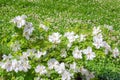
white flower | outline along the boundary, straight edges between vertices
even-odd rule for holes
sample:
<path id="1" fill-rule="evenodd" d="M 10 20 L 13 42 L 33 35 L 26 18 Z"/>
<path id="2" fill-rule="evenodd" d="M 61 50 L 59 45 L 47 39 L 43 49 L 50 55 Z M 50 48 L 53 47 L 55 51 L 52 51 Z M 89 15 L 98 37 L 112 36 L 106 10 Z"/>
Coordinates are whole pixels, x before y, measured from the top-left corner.
<path id="1" fill-rule="evenodd" d="M 26 31 L 30 34 L 33 32 L 34 28 L 33 29 L 33 24 L 31 22 L 27 22 L 26 26 L 25 24 L 24 32 L 26 32 Z"/>
<path id="2" fill-rule="evenodd" d="M 62 79 L 60 80 L 71 80 L 71 78 L 73 75 L 69 72 L 65 70 L 62 75 Z"/>
<path id="3" fill-rule="evenodd" d="M 79 72 L 79 68 L 78 70 L 76 63 L 74 61 L 71 65 L 70 63 L 70 69 L 74 71 L 75 72 Z"/>
<path id="4" fill-rule="evenodd" d="M 32 55 L 33 54 L 34 54 L 36 50 L 34 48 L 32 49 L 27 49 L 26 53 L 27 51 L 27 53 Z"/>
<path id="5" fill-rule="evenodd" d="M 13 59 L 12 62 L 12 67 L 15 72 L 18 72 L 19 70 L 19 66 L 20 66 L 18 61 L 15 59 Z"/>
<path id="6" fill-rule="evenodd" d="M 20 55 L 20 59 L 28 59 L 28 58 L 30 55 L 31 54 L 27 52 L 23 52 L 22 55 L 21 57 Z"/>
<path id="7" fill-rule="evenodd" d="M 67 56 L 67 53 L 65 49 L 62 49 L 61 51 L 61 55 L 60 56 L 64 58 Z"/>
<path id="8" fill-rule="evenodd" d="M 11 20 L 13 21 L 10 21 L 18 25 L 16 26 L 19 28 L 20 28 L 26 24 L 25 18 L 27 18 L 27 16 L 25 15 L 21 15 L 23 16 L 18 16 Z"/>
<path id="9" fill-rule="evenodd" d="M 103 43 L 103 47 L 107 50 L 112 52 L 112 50 L 109 44 L 105 41 Z"/>
<path id="10" fill-rule="evenodd" d="M 23 60 L 21 58 L 19 61 L 18 59 L 19 71 L 23 71 Z"/>
<path id="11" fill-rule="evenodd" d="M 74 58 L 78 59 L 82 59 L 82 51 L 77 48 L 79 47 L 75 47 L 74 51 L 72 53 Z"/>
<path id="12" fill-rule="evenodd" d="M 12 58 L 12 55 L 10 53 L 8 56 L 4 54 L 2 57 L 4 62 L 4 60 L 8 60 Z"/>
<path id="13" fill-rule="evenodd" d="M 120 53 L 117 47 L 116 46 L 113 50 L 113 56 L 115 59 L 118 55 L 119 56 Z"/>
<path id="14" fill-rule="evenodd" d="M 68 38 L 66 39 L 68 39 L 70 43 L 74 42 L 78 37 L 79 36 L 74 34 L 76 33 L 72 32 L 67 32 L 63 35 L 66 37 Z"/>
<path id="15" fill-rule="evenodd" d="M 41 24 L 38 26 L 46 31 L 48 31 L 49 28 L 43 24 Z"/>
<path id="16" fill-rule="evenodd" d="M 6 69 L 7 73 L 8 72 L 13 70 L 12 66 L 12 62 L 9 60 L 4 63 L 3 64 L 2 66 L 1 64 L 1 68 Z"/>
<path id="17" fill-rule="evenodd" d="M 80 42 L 87 40 L 86 39 L 86 35 L 81 34 L 80 37 Z"/>
<path id="18" fill-rule="evenodd" d="M 87 47 L 87 49 L 83 50 L 83 53 L 86 54 L 87 58 L 87 60 L 93 60 L 94 56 L 95 58 L 95 54 L 96 53 L 92 52 L 92 48 L 91 47 Z"/>
<path id="19" fill-rule="evenodd" d="M 28 22 L 25 26 L 24 30 L 23 31 L 23 36 L 27 39 L 29 40 L 30 36 L 31 36 L 34 29 L 32 23 Z"/>
<path id="20" fill-rule="evenodd" d="M 34 54 L 36 50 L 34 49 L 27 49 L 27 51 L 22 53 L 22 56 L 20 56 L 21 61 L 23 58 L 23 60 L 26 59 L 27 60 L 29 56 L 35 55 Z"/>
<path id="21" fill-rule="evenodd" d="M 55 33 L 54 33 L 51 35 L 49 35 L 49 38 L 48 38 L 50 42 L 57 44 L 60 43 L 61 39 L 60 41 L 60 37 L 63 35 L 61 35 L 57 32 Z"/>
<path id="22" fill-rule="evenodd" d="M 29 61 L 25 60 L 20 60 L 19 63 L 20 61 L 20 66 L 21 70 L 24 70 L 22 71 L 27 72 L 29 68 L 30 70 L 31 66 L 29 63 Z"/>
<path id="23" fill-rule="evenodd" d="M 80 70 L 81 74 L 87 76 L 89 75 L 89 71 L 83 67 L 81 67 Z"/>
<path id="24" fill-rule="evenodd" d="M 30 70 L 31 66 L 29 65 L 29 61 L 26 60 L 22 58 L 19 59 L 21 60 L 11 59 L 11 56 L 10 59 L 6 59 L 6 61 L 1 63 L 1 65 L 0 63 L 1 68 L 5 69 L 7 72 L 12 71 L 19 72 L 17 71 L 22 71 L 27 72 L 29 68 Z"/>
<path id="25" fill-rule="evenodd" d="M 30 34 L 26 31 L 27 32 L 23 32 L 23 36 L 28 40 L 30 39 Z"/>
<path id="26" fill-rule="evenodd" d="M 48 62 L 48 68 L 51 69 L 55 68 L 59 63 L 56 59 L 52 58 L 54 59 L 50 59 Z"/>
<path id="27" fill-rule="evenodd" d="M 40 74 L 41 75 L 48 73 L 47 72 L 46 68 L 44 67 L 46 66 L 39 65 L 35 68 L 35 72 Z"/>
<path id="28" fill-rule="evenodd" d="M 68 42 L 67 46 L 69 49 L 72 45 L 72 41 L 73 42 L 80 36 L 76 35 L 75 34 L 72 30 L 72 32 L 66 32 L 64 35 L 65 38 L 66 36 L 69 41 L 69 44 Z"/>
<path id="29" fill-rule="evenodd" d="M 96 35 L 101 32 L 100 27 L 94 27 L 93 30 L 93 35 Z"/>
<path id="30" fill-rule="evenodd" d="M 70 41 L 67 45 L 68 49 L 69 48 L 73 45 L 72 44 Z"/>
<path id="31" fill-rule="evenodd" d="M 21 46 L 19 42 L 20 41 L 15 41 L 15 42 L 10 45 L 10 46 L 12 49 L 12 51 L 16 52 L 21 49 L 20 46 Z"/>
<path id="32" fill-rule="evenodd" d="M 40 58 L 42 56 L 42 52 L 38 51 L 35 55 L 36 58 Z"/>
<path id="33" fill-rule="evenodd" d="M 35 55 L 36 58 L 40 58 L 42 55 L 46 55 L 46 51 L 42 52 L 38 51 Z"/>
<path id="34" fill-rule="evenodd" d="M 65 68 L 65 64 L 63 63 L 60 64 L 55 67 L 55 71 L 56 71 L 60 74 L 64 72 Z"/>
<path id="35" fill-rule="evenodd" d="M 101 47 L 103 47 L 103 41 L 102 34 L 99 34 L 93 37 L 93 45 L 98 49 Z"/>

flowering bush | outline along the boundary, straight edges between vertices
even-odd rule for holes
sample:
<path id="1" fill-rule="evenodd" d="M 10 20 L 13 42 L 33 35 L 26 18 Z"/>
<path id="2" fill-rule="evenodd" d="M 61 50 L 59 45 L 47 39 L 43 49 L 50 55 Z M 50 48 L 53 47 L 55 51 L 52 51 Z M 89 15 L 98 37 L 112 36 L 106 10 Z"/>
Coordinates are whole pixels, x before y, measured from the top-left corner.
<path id="1" fill-rule="evenodd" d="M 91 64 L 95 65 L 98 61 L 99 62 L 104 65 L 104 61 L 111 59 L 116 61 L 114 62 L 119 62 L 119 55 L 120 53 L 118 48 L 119 46 L 119 38 L 120 40 L 119 32 L 113 30 L 113 27 L 108 25 L 101 25 L 97 27 L 93 27 L 83 26 L 84 27 L 78 26 L 67 28 L 67 27 L 61 30 L 55 28 L 49 24 L 42 24 L 40 23 L 39 27 L 35 27 L 33 23 L 27 21 L 27 16 L 25 15 L 21 15 L 23 16 L 18 16 L 11 20 L 12 23 L 13 21 L 14 32 L 11 36 L 11 38 L 7 45 L 9 46 L 10 52 L 11 53 L 7 54 L 2 53 L 2 59 L 0 63 L 0 73 L 1 77 L 2 77 L 9 80 L 38 80 L 75 80 L 78 76 L 78 75 L 83 79 L 87 80 L 94 79 L 98 79 L 99 75 L 99 71 L 95 70 L 94 66 L 91 66 Z"/>

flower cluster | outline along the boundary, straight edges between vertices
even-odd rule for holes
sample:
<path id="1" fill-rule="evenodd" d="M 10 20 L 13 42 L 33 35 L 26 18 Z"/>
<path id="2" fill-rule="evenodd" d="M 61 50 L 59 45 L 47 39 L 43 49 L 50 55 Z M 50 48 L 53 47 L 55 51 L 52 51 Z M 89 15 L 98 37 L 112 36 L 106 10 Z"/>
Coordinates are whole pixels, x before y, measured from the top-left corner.
<path id="1" fill-rule="evenodd" d="M 78 38 L 78 35 L 74 35 L 76 34 L 72 31 L 73 32 L 67 32 L 63 35 L 66 37 L 68 37 L 66 38 L 70 41 L 69 42 L 67 46 L 67 47 L 71 47 L 72 43 Z"/>
<path id="2" fill-rule="evenodd" d="M 35 57 L 38 58 L 39 58 L 43 55 L 46 55 L 46 51 L 42 52 L 38 50 L 36 54 L 35 52 Z"/>
<path id="3" fill-rule="evenodd" d="M 20 28 L 23 26 L 25 26 L 26 22 L 26 20 L 24 20 L 28 17 L 25 15 L 21 15 L 23 16 L 18 16 L 11 20 L 11 22 L 15 23 L 16 25 L 17 23 L 17 27 Z"/>
<path id="4" fill-rule="evenodd" d="M 116 46 L 115 49 L 112 50 L 111 46 L 105 41 L 103 40 L 103 36 L 101 31 L 100 28 L 101 27 L 94 27 L 93 30 L 93 44 L 97 49 L 101 49 L 99 48 L 101 47 L 105 48 L 105 54 L 108 54 L 108 52 L 112 52 L 114 58 L 117 58 L 115 57 L 119 56 L 120 53 L 119 52 L 118 48 Z M 107 27 L 108 29 L 108 24 Z M 111 28 L 111 30 L 112 30 L 112 29 Z"/>
<path id="5" fill-rule="evenodd" d="M 55 44 L 56 44 L 60 43 L 60 39 L 61 35 L 57 32 L 58 33 L 54 33 L 51 35 L 49 35 L 49 41 Z"/>
<path id="6" fill-rule="evenodd" d="M 93 60 L 94 56 L 95 58 L 95 54 L 96 53 L 92 52 L 92 48 L 91 47 L 87 47 L 87 49 L 83 50 L 83 53 L 86 54 L 87 58 L 87 60 Z"/>
<path id="7" fill-rule="evenodd" d="M 82 67 L 80 69 L 81 74 L 85 76 L 86 80 L 90 80 L 95 77 L 93 73 L 94 72 L 90 72 L 86 69 Z"/>
<path id="8" fill-rule="evenodd" d="M 75 48 L 72 54 L 73 54 L 73 57 L 77 59 L 82 59 L 82 54 L 86 54 L 87 60 L 93 60 L 94 56 L 95 58 L 95 54 L 96 53 L 92 52 L 92 48 L 91 47 L 87 47 L 87 49 L 81 50 L 78 49 L 78 47 L 75 47 Z"/>
<path id="9" fill-rule="evenodd" d="M 101 32 L 100 27 L 96 27 L 98 28 L 94 27 L 93 30 L 93 45 L 98 49 L 103 46 L 103 37 Z"/>
<path id="10" fill-rule="evenodd" d="M 13 19 L 12 18 L 12 22 L 16 24 L 18 29 L 22 28 L 21 29 L 23 32 L 22 38 L 23 37 L 27 38 L 23 40 L 21 40 L 13 39 L 14 42 L 11 43 L 10 47 L 12 51 L 12 53 L 7 56 L 8 55 L 4 55 L 2 56 L 3 60 L 0 63 L 0 67 L 8 72 L 13 71 L 17 73 L 19 73 L 19 71 L 27 72 L 29 69 L 34 70 L 31 74 L 35 74 L 34 78 L 35 77 L 37 76 L 39 77 L 35 79 L 38 80 L 42 80 L 42 78 L 47 78 L 45 77 L 49 78 L 44 80 L 46 80 L 55 78 L 57 77 L 49 77 L 53 75 L 53 74 L 58 75 L 59 75 L 57 80 L 61 79 L 62 80 L 71 80 L 75 79 L 74 76 L 77 73 L 81 73 L 84 77 L 85 75 L 86 80 L 89 80 L 95 77 L 93 73 L 82 67 L 85 62 L 94 60 L 99 54 L 96 52 L 100 50 L 103 54 L 103 55 L 107 54 L 112 53 L 112 57 L 116 58 L 120 55 L 119 48 L 118 50 L 117 46 L 113 47 L 107 43 L 107 40 L 103 39 L 104 35 L 103 35 L 101 27 L 94 27 L 92 31 L 91 29 L 92 35 L 92 36 L 86 33 L 82 34 L 84 33 L 77 34 L 77 32 L 73 31 L 69 31 L 69 30 L 63 33 L 62 32 L 58 32 L 55 30 L 57 32 L 49 32 L 54 30 L 52 30 L 43 24 L 40 24 L 38 27 L 44 29 L 43 34 L 45 34 L 43 37 L 45 37 L 44 39 L 40 40 L 35 39 L 35 41 L 34 42 L 30 41 L 30 38 L 34 40 L 31 36 L 33 33 L 34 35 L 33 30 L 35 30 L 32 23 L 25 20 L 28 17 L 24 15 L 20 16 L 18 16 Z M 82 63 L 78 63 L 80 61 L 86 61 Z M 110 27 L 110 30 L 112 30 L 112 27 Z M 48 34 L 46 34 L 44 33 L 48 32 Z M 29 41 L 26 44 L 25 42 Z M 40 35 L 42 33 L 41 31 Z M 38 36 L 41 37 L 41 35 Z M 90 44 L 90 45 L 88 44 L 89 42 Z M 90 38 L 91 40 L 88 39 Z"/>
<path id="11" fill-rule="evenodd" d="M 82 50 L 79 50 L 78 47 L 75 47 L 74 51 L 72 53 L 74 58 L 78 59 L 82 59 Z"/>
<path id="12" fill-rule="evenodd" d="M 28 41 L 30 37 L 31 36 L 34 29 L 32 23 L 31 22 L 27 22 L 25 19 L 28 17 L 25 15 L 21 15 L 23 16 L 18 16 L 11 20 L 11 22 L 15 23 L 15 25 L 16 23 L 18 28 L 22 28 L 24 25 L 23 35 Z"/>
<path id="13" fill-rule="evenodd" d="M 8 55 L 7 57 L 7 55 L 3 55 L 3 62 L 1 62 L 0 66 L 2 67 L 0 68 L 6 69 L 7 72 L 12 71 L 19 72 L 17 71 L 22 71 L 27 72 L 29 68 L 30 70 L 31 67 L 29 63 L 28 59 L 24 59 L 28 57 L 23 53 L 23 55 L 18 58 L 20 59 L 14 59 L 12 55 Z"/>
<path id="14" fill-rule="evenodd" d="M 47 69 L 46 71 L 45 66 L 39 65 L 35 68 L 35 72 L 40 74 L 41 75 L 45 74 L 46 72 L 47 74 Z"/>
<path id="15" fill-rule="evenodd" d="M 71 78 L 73 75 L 66 69 L 65 68 L 65 63 L 64 62 L 60 63 L 54 58 L 52 60 L 51 58 L 48 62 L 48 67 L 50 70 L 53 69 L 59 74 L 62 76 L 61 80 L 71 80 Z"/>

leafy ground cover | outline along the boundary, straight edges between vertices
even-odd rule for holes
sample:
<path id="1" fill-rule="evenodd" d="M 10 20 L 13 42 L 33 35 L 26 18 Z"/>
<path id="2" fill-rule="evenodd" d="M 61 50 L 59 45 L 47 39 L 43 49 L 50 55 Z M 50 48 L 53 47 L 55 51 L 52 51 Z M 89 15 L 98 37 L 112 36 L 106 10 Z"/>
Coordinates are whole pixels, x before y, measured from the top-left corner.
<path id="1" fill-rule="evenodd" d="M 84 33 L 90 35 L 94 26 L 100 26 L 104 34 L 103 35 L 106 41 L 107 41 L 113 49 L 115 46 L 120 50 L 120 33 L 119 35 L 120 27 L 120 1 L 118 0 L 67 0 L 18 0 L 1 0 L 0 3 L 0 52 L 1 58 L 0 58 L 2 61 L 2 55 L 5 54 L 7 55 L 11 53 L 11 49 L 9 48 L 9 44 L 10 44 L 16 40 L 21 40 L 21 44 L 23 40 L 24 47 L 23 45 L 22 48 L 23 52 L 24 51 L 29 48 L 33 48 L 33 46 L 37 49 L 45 46 L 42 41 L 43 40 L 39 41 L 39 39 L 35 42 L 32 43 L 35 45 L 31 45 L 30 46 L 31 42 L 27 42 L 24 38 L 18 37 L 14 38 L 11 36 L 18 32 L 22 33 L 16 27 L 15 29 L 15 25 L 10 22 L 10 20 L 19 15 L 27 15 L 27 21 L 32 22 L 35 29 L 34 34 L 35 35 L 40 36 L 52 34 L 52 32 L 58 32 L 62 34 L 63 34 L 68 31 L 73 31 L 76 33 Z M 75 60 L 78 64 L 79 66 L 83 66 L 90 71 L 95 73 L 96 78 L 93 79 L 98 80 L 119 80 L 120 78 L 120 57 L 116 58 L 114 58 L 109 55 L 105 56 L 106 55 L 103 55 L 101 51 L 99 53 L 99 50 L 97 56 L 94 60 L 90 61 L 81 60 Z M 18 74 L 14 72 L 10 73 L 11 72 L 7 72 L 1 69 L 0 76 L 6 78 L 4 79 L 13 80 L 24 80 L 33 80 L 36 75 L 34 73 L 32 69 L 27 72 L 28 73 L 21 72 Z M 41 32 L 38 28 L 40 23 L 45 24 L 45 25 L 50 27 L 52 31 L 46 34 Z M 104 24 L 112 26 L 115 31 L 113 33 L 103 28 Z M 91 36 L 82 47 L 85 48 L 90 44 L 91 45 L 90 41 L 92 41 Z M 73 58 L 68 58 L 64 60 L 67 62 L 67 61 L 71 63 Z M 75 75 L 76 77 L 75 79 L 79 78 L 77 77 L 82 77 L 80 73 L 79 73 Z M 56 74 L 53 74 L 53 78 L 49 78 L 52 80 L 58 80 L 56 79 L 55 78 Z M 116 40 L 109 38 L 112 36 L 111 35 L 118 38 Z M 74 49 L 75 46 L 73 46 L 69 52 Z M 82 44 L 74 43 L 74 45 L 81 45 Z M 53 55 L 48 55 L 50 56 L 55 57 L 56 55 L 57 54 Z M 97 48 L 93 50 L 97 52 Z M 33 65 L 31 65 L 35 67 L 37 64 Z M 44 59 L 42 63 L 44 64 Z M 100 53 L 101 55 L 100 57 L 99 55 Z M 49 48 L 49 45 L 48 47 L 45 48 Z M 53 53 L 50 51 L 49 51 L 49 52 Z M 40 45 L 42 46 L 37 46 Z M 60 48 L 61 49 L 62 45 Z M 59 53 L 59 48 L 58 51 Z"/>

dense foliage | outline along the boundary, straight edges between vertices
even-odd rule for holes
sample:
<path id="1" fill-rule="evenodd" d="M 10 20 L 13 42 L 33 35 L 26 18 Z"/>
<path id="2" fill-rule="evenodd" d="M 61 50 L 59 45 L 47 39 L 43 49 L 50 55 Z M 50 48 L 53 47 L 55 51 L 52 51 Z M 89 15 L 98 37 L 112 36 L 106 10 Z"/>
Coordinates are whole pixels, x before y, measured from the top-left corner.
<path id="1" fill-rule="evenodd" d="M 18 2 L 16 1 L 14 5 L 11 1 L 5 3 L 4 0 L 1 3 L 1 17 L 0 26 L 0 54 L 1 58 L 0 65 L 0 78 L 6 80 L 71 80 L 80 79 L 91 80 L 89 79 L 96 80 L 120 80 L 120 68 L 119 64 L 120 60 L 120 40 L 119 27 L 119 23 L 115 24 L 118 20 L 114 23 L 112 23 L 112 18 L 108 21 L 99 21 L 90 18 L 94 18 L 96 16 L 91 17 L 89 16 L 85 17 L 82 13 L 76 16 L 74 14 L 72 15 L 71 11 L 75 10 L 77 15 L 79 7 L 79 3 L 75 8 L 75 3 L 72 8 L 73 1 L 63 1 L 58 0 L 55 6 L 54 2 L 48 0 L 49 5 L 45 3 L 48 1 L 41 1 L 41 3 L 38 1 L 22 1 Z M 88 16 L 93 14 L 89 14 L 94 6 L 100 4 L 105 5 L 101 3 L 105 1 L 98 2 L 94 0 L 90 2 L 91 1 L 85 1 L 81 0 L 80 4 L 82 7 L 81 10 L 86 13 L 84 10 L 88 11 Z M 87 6 L 88 2 L 91 7 L 87 10 L 83 6 Z M 38 2 L 41 6 L 45 4 L 47 6 L 43 7 L 36 6 Z M 99 16 L 97 13 L 96 17 L 103 16 L 106 18 L 104 15 Z M 63 9 L 68 6 L 70 7 L 65 10 Z M 92 20 L 85 20 L 86 17 Z M 115 13 L 110 13 L 111 15 L 115 15 Z M 12 9 L 15 14 L 11 13 Z M 55 7 L 53 10 L 53 3 Z M 63 5 L 58 7 L 56 5 Z M 107 2 L 110 4 L 113 2 Z M 30 6 L 34 6 L 34 7 L 30 8 Z M 21 12 L 18 10 L 24 10 Z M 79 19 L 80 15 L 82 18 Z M 115 4 L 117 5 L 117 0 Z M 15 12 L 15 7 L 17 9 Z M 8 15 L 13 15 L 12 17 L 10 16 Z M 7 15 L 4 15 L 5 12 Z M 15 5 L 19 5 L 18 7 Z M 57 12 L 60 11 L 60 13 Z"/>

